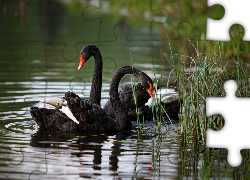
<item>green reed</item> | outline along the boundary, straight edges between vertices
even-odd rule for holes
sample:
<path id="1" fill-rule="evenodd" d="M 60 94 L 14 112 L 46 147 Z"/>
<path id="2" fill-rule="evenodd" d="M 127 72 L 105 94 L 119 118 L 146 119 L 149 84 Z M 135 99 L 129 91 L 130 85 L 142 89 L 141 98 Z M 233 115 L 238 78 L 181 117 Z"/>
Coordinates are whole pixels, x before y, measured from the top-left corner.
<path id="1" fill-rule="evenodd" d="M 183 99 L 183 106 L 182 111 L 180 114 L 180 130 L 182 139 L 186 141 L 190 140 L 192 141 L 200 141 L 205 143 L 206 135 L 206 128 L 218 129 L 222 128 L 224 124 L 222 116 L 214 115 L 210 117 L 206 117 L 206 106 L 205 108 L 206 97 L 221 97 L 225 96 L 224 86 L 224 82 L 229 79 L 233 79 L 237 81 L 238 85 L 238 89 L 236 95 L 245 97 L 249 96 L 249 86 L 248 82 L 249 76 L 249 72 L 247 68 L 244 68 L 246 62 L 242 62 L 239 55 L 240 51 L 238 52 L 237 59 L 232 57 L 226 61 L 221 58 L 221 53 L 217 54 L 218 49 L 212 49 L 212 47 L 209 47 L 210 52 L 199 52 L 197 48 L 190 42 L 196 51 L 197 54 L 194 58 L 190 57 L 193 70 L 192 72 L 183 64 L 181 68 L 176 66 L 176 74 L 178 85 L 179 93 Z M 218 48 L 222 52 L 220 43 L 214 42 L 215 43 L 214 47 Z"/>
<path id="2" fill-rule="evenodd" d="M 137 122 L 138 125 L 139 123 L 138 137 L 141 137 L 142 135 L 142 128 L 139 116 L 139 113 L 137 103 L 137 97 L 135 83 L 134 73 L 133 72 L 133 77 L 131 79 L 131 86 L 133 94 L 135 104 L 136 108 Z M 132 67 L 133 69 L 133 62 L 131 57 L 131 59 Z M 144 125 L 144 118 L 143 120 L 143 127 Z M 131 56 L 131 51 L 130 54 Z"/>

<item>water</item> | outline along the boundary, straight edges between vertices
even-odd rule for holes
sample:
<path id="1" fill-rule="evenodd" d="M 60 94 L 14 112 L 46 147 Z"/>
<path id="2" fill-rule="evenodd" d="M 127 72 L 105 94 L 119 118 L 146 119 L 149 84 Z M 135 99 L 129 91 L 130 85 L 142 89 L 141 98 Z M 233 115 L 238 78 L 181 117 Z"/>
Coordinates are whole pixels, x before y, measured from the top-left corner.
<path id="1" fill-rule="evenodd" d="M 176 157 L 166 157 L 170 154 L 174 153 L 176 150 L 170 141 L 163 144 L 159 144 L 159 140 L 150 138 L 148 140 L 138 141 L 137 134 L 134 130 L 131 135 L 120 133 L 108 135 L 84 134 L 60 133 L 53 134 L 45 133 L 40 134 L 38 133 L 32 135 L 29 146 L 25 145 L 28 141 L 23 140 L 23 144 L 19 143 L 15 147 L 11 147 L 12 150 L 8 152 L 10 161 L 11 165 L 1 168 L 2 172 L 11 179 L 28 179 L 29 175 L 33 179 L 49 178 L 53 179 L 86 177 L 91 178 L 110 179 L 117 178 L 144 177 L 161 176 L 163 179 L 167 177 L 176 176 L 176 161 L 177 161 Z M 158 154 L 161 150 L 161 162 Z M 169 135 L 170 138 L 174 139 L 174 136 Z M 172 163 L 169 162 L 170 159 Z"/>
<path id="2" fill-rule="evenodd" d="M 49 97 L 63 97 L 65 92 L 72 91 L 84 98 L 88 98 L 90 89 L 94 66 L 94 60 L 92 57 L 78 72 L 79 55 L 80 49 L 87 44 L 94 44 L 98 46 L 104 58 L 102 95 L 101 106 L 103 107 L 109 97 L 109 84 L 113 75 L 118 68 L 127 65 L 131 65 L 145 72 L 152 77 L 158 77 L 163 76 L 163 82 L 167 83 L 171 69 L 171 64 L 165 58 L 163 53 L 170 54 L 168 43 L 158 41 L 159 37 L 163 36 L 159 27 L 154 25 L 151 31 L 148 25 L 150 21 L 144 18 L 135 17 L 133 22 L 139 22 L 130 26 L 130 32 L 125 24 L 121 23 L 114 28 L 118 19 L 127 18 L 122 16 L 112 16 L 105 12 L 96 12 L 96 8 L 89 9 L 83 18 L 82 11 L 87 5 L 68 1 L 26 1 L 22 2 L 10 1 L 7 6 L 1 5 L 2 12 L 0 24 L 0 123 L 0 179 L 77 179 L 81 178 L 104 179 L 182 179 L 239 177 L 243 178 L 247 177 L 248 158 L 244 158 L 244 163 L 238 168 L 232 169 L 226 162 L 227 152 L 223 150 L 210 150 L 197 144 L 192 144 L 188 141 L 183 141 L 177 132 L 179 125 L 163 125 L 160 129 L 152 122 L 145 123 L 141 135 L 138 134 L 139 125 L 134 122 L 132 132 L 108 133 L 89 133 L 41 132 L 30 116 L 29 109 L 32 106 L 52 108 L 50 106 L 39 103 L 41 99 Z M 120 81 L 120 86 L 130 81 L 130 75 Z M 172 44 L 173 55 L 178 52 L 177 45 Z M 248 152 L 243 150 L 244 157 L 248 157 Z M 155 41 L 148 40 L 155 37 Z"/>

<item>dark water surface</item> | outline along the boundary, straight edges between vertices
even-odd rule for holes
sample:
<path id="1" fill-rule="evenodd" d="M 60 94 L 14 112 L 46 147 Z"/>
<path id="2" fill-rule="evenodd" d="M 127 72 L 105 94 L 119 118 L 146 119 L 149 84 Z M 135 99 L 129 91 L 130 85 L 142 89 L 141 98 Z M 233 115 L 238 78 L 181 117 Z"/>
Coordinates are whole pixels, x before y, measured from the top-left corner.
<path id="1" fill-rule="evenodd" d="M 100 50 L 104 59 L 102 95 L 101 105 L 103 106 L 109 97 L 109 84 L 116 70 L 125 65 L 133 65 L 147 73 L 152 77 L 166 77 L 163 82 L 167 82 L 171 69 L 169 62 L 165 58 L 163 53 L 169 53 L 169 48 L 157 40 L 161 34 L 161 27 L 153 26 L 150 30 L 150 21 L 144 18 L 133 19 L 135 23 L 129 32 L 126 23 L 120 23 L 114 28 L 117 22 L 126 22 L 121 15 L 112 16 L 105 12 L 96 12 L 94 7 L 89 7 L 83 15 L 83 9 L 88 5 L 69 1 L 9 1 L 7 5 L 0 4 L 0 32 L 1 36 L 0 45 L 0 179 L 77 179 L 82 178 L 105 179 L 189 179 L 215 177 L 234 177 L 234 172 L 238 175 L 243 173 L 247 167 L 239 169 L 235 172 L 226 165 L 226 151 L 215 151 L 211 156 L 206 148 L 182 142 L 177 136 L 177 124 L 171 125 L 163 125 L 160 131 L 154 123 L 146 123 L 141 135 L 137 136 L 139 125 L 134 124 L 132 132 L 122 132 L 114 134 L 49 132 L 40 132 L 31 117 L 29 111 L 30 106 L 44 107 L 39 101 L 44 98 L 51 97 L 63 97 L 65 92 L 71 90 L 81 97 L 88 98 L 91 86 L 91 81 L 94 68 L 94 61 L 92 57 L 78 72 L 79 54 L 81 48 L 87 44 L 95 44 Z M 124 77 L 120 85 L 130 81 L 130 77 Z M 155 40 L 147 41 L 153 37 Z"/>

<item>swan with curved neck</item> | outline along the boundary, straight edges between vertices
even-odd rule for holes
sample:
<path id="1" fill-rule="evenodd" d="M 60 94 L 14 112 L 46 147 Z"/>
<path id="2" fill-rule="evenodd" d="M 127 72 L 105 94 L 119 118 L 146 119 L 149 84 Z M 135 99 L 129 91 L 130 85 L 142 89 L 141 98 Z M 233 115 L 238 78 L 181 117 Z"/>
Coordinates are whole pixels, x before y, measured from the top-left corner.
<path id="1" fill-rule="evenodd" d="M 106 114 L 101 107 L 93 103 L 88 100 L 82 99 L 78 96 L 72 92 L 66 92 L 64 98 L 67 102 L 68 107 L 79 122 L 79 124 L 75 123 L 68 117 L 58 109 L 50 109 L 31 107 L 31 114 L 33 118 L 39 126 L 40 128 L 45 129 L 51 130 L 72 131 L 114 131 L 131 130 L 131 120 L 129 116 L 127 107 L 122 104 L 119 97 L 118 90 L 119 83 L 122 77 L 126 74 L 132 74 L 140 81 L 142 85 L 146 90 L 150 92 L 153 88 L 149 85 L 153 83 L 152 82 L 151 78 L 141 71 L 135 68 L 128 66 L 126 66 L 121 68 L 117 71 L 112 79 L 110 87 L 110 100 L 115 112 L 116 119 L 115 120 Z"/>
<path id="2" fill-rule="evenodd" d="M 128 124 L 127 125 L 131 127 L 131 120 L 128 114 L 128 109 L 124 110 L 125 108 L 123 104 L 121 103 L 118 92 L 118 86 L 121 79 L 125 74 L 133 74 L 141 83 L 144 88 L 151 94 L 153 93 L 153 87 L 152 85 L 153 83 L 151 79 L 148 75 L 141 71 L 135 68 L 133 68 L 129 66 L 125 66 L 125 67 L 120 68 L 115 74 L 112 80 L 112 82 L 110 86 L 110 100 L 113 108 L 114 108 L 116 119 L 118 119 L 121 126 L 122 127 L 127 124 L 125 122 L 129 123 L 127 119 L 130 119 L 130 123 Z"/>
<path id="3" fill-rule="evenodd" d="M 80 70 L 83 64 L 92 56 L 94 57 L 95 61 L 95 68 L 93 76 L 92 83 L 89 100 L 91 103 L 96 104 L 100 106 L 101 97 L 102 79 L 102 68 L 103 66 L 102 57 L 99 50 L 96 46 L 92 45 L 87 45 L 82 48 L 82 49 L 80 53 L 80 61 L 79 65 L 78 70 Z M 68 108 L 68 106 L 66 102 L 62 99 L 56 98 L 48 98 L 44 100 L 42 100 L 39 102 L 49 104 L 57 108 L 73 120 L 74 122 L 79 124 L 78 120 L 76 118 Z"/>

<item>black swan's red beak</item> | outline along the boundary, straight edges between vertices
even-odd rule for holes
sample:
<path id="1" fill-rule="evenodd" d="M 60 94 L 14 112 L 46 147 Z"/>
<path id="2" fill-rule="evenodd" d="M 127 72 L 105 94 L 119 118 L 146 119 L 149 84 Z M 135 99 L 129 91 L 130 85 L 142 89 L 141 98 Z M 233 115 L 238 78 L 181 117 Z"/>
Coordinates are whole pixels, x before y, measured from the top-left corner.
<path id="1" fill-rule="evenodd" d="M 155 102 L 155 100 L 153 92 L 153 86 L 148 80 L 148 83 L 150 87 L 148 90 L 148 92 Z"/>
<path id="2" fill-rule="evenodd" d="M 82 54 L 80 58 L 80 62 L 79 65 L 78 70 L 80 70 L 82 66 L 85 62 L 84 58 L 83 60 L 83 55 L 85 54 Z"/>

